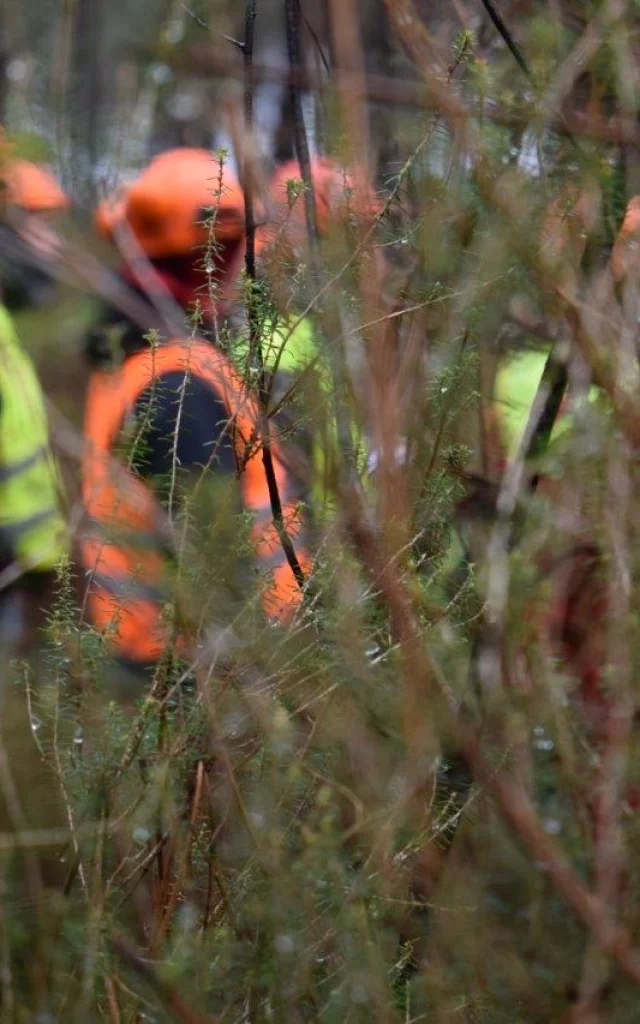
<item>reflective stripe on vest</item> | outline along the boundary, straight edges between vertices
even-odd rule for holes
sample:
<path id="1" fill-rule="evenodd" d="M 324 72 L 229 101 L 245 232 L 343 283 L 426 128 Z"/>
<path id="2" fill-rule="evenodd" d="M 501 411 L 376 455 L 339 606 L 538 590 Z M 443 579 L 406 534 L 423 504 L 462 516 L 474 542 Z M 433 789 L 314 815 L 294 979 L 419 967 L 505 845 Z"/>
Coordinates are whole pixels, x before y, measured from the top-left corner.
<path id="1" fill-rule="evenodd" d="M 60 512 L 58 479 L 49 446 L 47 421 L 40 384 L 31 361 L 19 344 L 10 316 L 4 307 L 0 306 L 0 541 L 24 569 L 50 570 L 68 553 L 69 547 L 67 531 Z"/>
<path id="2" fill-rule="evenodd" d="M 83 498 L 88 520 L 81 543 L 83 560 L 90 576 L 88 602 L 94 625 L 113 640 L 118 656 L 143 663 L 157 660 L 169 642 L 168 626 L 163 614 L 163 594 L 167 605 L 170 600 L 169 559 L 162 547 L 160 526 L 164 517 L 150 487 L 111 456 L 126 417 L 134 411 L 138 399 L 163 375 L 180 371 L 203 380 L 225 404 L 234 430 L 234 442 L 242 469 L 240 483 L 244 506 L 255 514 L 251 540 L 263 565 L 271 569 L 272 582 L 262 595 L 266 614 L 278 618 L 288 615 L 301 601 L 301 593 L 286 559 L 272 517 L 267 485 L 260 453 L 258 408 L 227 359 L 217 350 L 203 341 L 177 341 L 131 355 L 117 371 L 96 373 L 90 380 L 85 419 L 85 453 L 83 461 Z M 288 497 L 287 479 L 276 443 L 272 445 L 274 461 L 285 521 L 291 534 L 298 533 L 295 504 Z M 306 557 L 299 551 L 304 570 L 310 566 Z"/>

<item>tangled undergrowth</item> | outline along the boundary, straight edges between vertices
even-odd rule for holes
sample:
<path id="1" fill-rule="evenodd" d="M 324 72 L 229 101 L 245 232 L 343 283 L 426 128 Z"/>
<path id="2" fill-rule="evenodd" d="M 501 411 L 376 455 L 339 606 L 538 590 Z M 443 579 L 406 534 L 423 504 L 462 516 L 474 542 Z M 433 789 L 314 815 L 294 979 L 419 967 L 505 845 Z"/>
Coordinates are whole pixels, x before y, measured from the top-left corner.
<path id="1" fill-rule="evenodd" d="M 481 60 L 472 32 L 464 32 L 442 66 L 424 69 L 419 31 L 407 42 L 401 4 L 387 0 L 388 15 L 425 81 L 421 108 L 397 114 L 399 166 L 386 182 L 375 218 L 364 228 L 348 200 L 326 236 L 291 249 L 284 225 L 245 280 L 243 311 L 217 338 L 235 358 L 274 435 L 284 443 L 302 496 L 318 468 L 313 444 L 323 450 L 321 498 L 304 525 L 315 560 L 301 611 L 290 624 L 267 623 L 258 603 L 265 576 L 250 562 L 249 519 L 222 486 L 210 492 L 177 475 L 169 517 L 176 565 L 174 598 L 165 614 L 190 641 L 169 652 L 141 684 L 108 657 L 106 641 L 87 622 L 77 568 L 62 565 L 46 639 L 27 662 L 13 663 L 0 762 L 4 814 L 0 971 L 3 1020 L 416 1022 L 420 1021 L 630 1023 L 636 1018 L 639 955 L 637 694 L 637 452 L 640 439 L 637 332 L 638 282 L 634 243 L 615 242 L 629 196 L 625 162 L 637 140 L 637 93 L 631 53 L 639 32 L 637 6 L 605 4 L 586 25 L 565 24 L 544 6 L 527 23 L 526 77 L 505 48 Z M 504 410 L 493 400 L 502 367 L 532 351 L 546 364 L 519 443 L 505 450 L 497 425 Z M 274 345 L 284 346 L 302 314 L 313 324 L 319 356 L 278 388 L 270 373 L 265 324 Z M 336 121 L 332 148 L 347 161 L 367 157 L 352 129 L 365 108 L 357 102 Z M 304 181 L 289 188 L 290 217 L 305 199 Z"/>

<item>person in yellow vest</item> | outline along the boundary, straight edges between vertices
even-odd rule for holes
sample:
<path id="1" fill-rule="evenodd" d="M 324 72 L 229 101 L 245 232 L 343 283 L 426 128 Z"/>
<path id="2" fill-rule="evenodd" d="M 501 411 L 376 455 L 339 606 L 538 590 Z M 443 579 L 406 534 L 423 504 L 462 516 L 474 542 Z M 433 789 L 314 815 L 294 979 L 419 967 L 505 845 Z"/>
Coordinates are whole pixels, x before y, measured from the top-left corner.
<path id="1" fill-rule="evenodd" d="M 603 739 L 611 704 L 601 676 L 606 662 L 606 631 L 608 594 L 601 547 L 593 535 L 579 534 L 571 544 L 563 538 L 564 550 L 549 557 L 541 555 L 541 571 L 547 574 L 546 563 L 559 566 L 560 585 L 551 591 L 556 595 L 549 601 L 547 628 L 565 664 L 576 677 L 580 701 L 595 744 Z M 515 454 L 523 436 L 551 347 L 550 342 L 546 345 L 531 346 L 509 356 L 498 369 L 495 390 L 495 409 L 502 439 L 505 459 Z M 579 268 L 591 228 L 594 206 L 583 193 L 572 203 L 565 203 L 562 217 L 555 205 L 545 224 L 546 234 L 542 241 L 554 246 L 559 259 L 559 272 L 569 274 Z M 612 283 L 620 296 L 627 287 L 634 289 L 638 283 L 640 236 L 640 197 L 636 196 L 629 203 L 609 260 Z M 572 427 L 574 406 L 564 402 L 560 405 L 550 438 L 552 449 Z M 586 397 L 590 404 L 599 403 L 606 414 L 608 400 L 600 388 L 592 385 Z M 547 488 L 546 497 L 553 509 L 554 491 L 552 485 Z M 539 468 L 544 472 L 544 462 Z"/>
<path id="2" fill-rule="evenodd" d="M 277 440 L 271 447 L 273 478 L 282 508 L 274 507 L 261 441 L 260 415 L 256 402 L 218 345 L 195 334 L 185 315 L 196 306 L 209 337 L 228 309 L 244 251 L 244 214 L 242 190 L 227 168 L 221 169 L 207 150 L 175 149 L 157 156 L 117 203 L 101 207 L 96 218 L 102 234 L 116 240 L 128 231 L 148 262 L 152 277 L 185 316 L 183 331 L 171 339 L 164 333 L 153 346 L 144 330 L 117 309 L 106 310 L 103 323 L 91 333 L 87 349 L 93 370 L 86 399 L 83 486 L 86 521 L 82 536 L 82 557 L 88 581 L 88 607 L 92 621 L 121 665 L 137 678 L 167 654 L 193 652 L 196 637 L 177 610 L 166 616 L 175 594 L 175 572 L 165 544 L 166 525 L 179 515 L 180 497 L 205 490 L 212 498 L 212 516 L 227 506 L 226 482 L 240 494 L 251 520 L 250 538 L 266 578 L 261 591 L 262 608 L 269 619 L 286 619 L 299 607 L 310 564 L 301 541 L 295 501 Z M 125 264 L 120 275 L 148 308 L 150 327 L 158 319 L 135 266 Z M 220 592 L 230 618 L 233 600 L 225 587 Z M 109 333 L 117 338 L 115 348 L 106 344 Z"/>
<path id="3" fill-rule="evenodd" d="M 494 407 L 504 460 L 515 453 L 525 429 L 552 346 L 552 340 L 528 339 L 524 345 L 510 352 L 500 361 L 495 378 L 494 395 Z M 540 240 L 540 244 L 547 261 L 551 261 L 556 273 L 567 278 L 577 273 L 584 255 L 589 235 L 594 231 L 598 210 L 598 197 L 588 187 L 581 190 L 569 187 L 551 203 L 543 219 Z M 555 442 L 568 428 L 565 401 L 554 425 L 552 437 Z M 593 401 L 597 396 L 597 389 L 592 389 L 589 396 Z"/>
<path id="4" fill-rule="evenodd" d="M 30 239 L 46 232 L 46 218 L 67 208 L 68 200 L 53 177 L 41 167 L 5 154 L 0 167 L 0 251 L 0 401 L 0 592 L 4 633 L 19 638 L 24 621 L 25 602 L 38 612 L 50 586 L 55 568 L 69 553 L 69 538 L 61 507 L 60 483 L 49 445 L 48 426 L 43 394 L 32 362 L 20 344 L 12 317 L 23 309 L 40 305 L 52 293 L 52 282 L 45 270 L 33 265 L 29 255 Z"/>
<path id="5" fill-rule="evenodd" d="M 256 245 L 262 275 L 266 278 L 274 304 L 261 326 L 261 361 L 271 377 L 272 404 L 279 404 L 281 429 L 300 446 L 311 463 L 311 481 L 301 484 L 301 493 L 310 499 L 308 510 L 313 519 L 322 522 L 330 504 L 328 481 L 334 470 L 339 447 L 353 463 L 366 470 L 365 440 L 354 427 L 340 430 L 334 414 L 333 377 L 330 354 L 320 339 L 312 317 L 299 318 L 297 312 L 304 303 L 304 290 L 297 274 L 299 266 L 311 263 L 311 244 L 306 220 L 304 187 L 299 163 L 293 159 L 277 168 L 269 185 L 268 216 L 257 232 Z M 318 238 L 325 241 L 336 226 L 355 218 L 361 224 L 373 221 L 381 206 L 377 197 L 360 172 L 344 170 L 337 161 L 329 157 L 315 157 L 310 164 Z M 235 337 L 232 354 L 241 373 L 255 376 L 256 366 L 248 366 L 250 355 L 246 332 Z"/>
<path id="6" fill-rule="evenodd" d="M 52 605 L 57 567 L 70 555 L 70 542 L 63 506 L 60 482 L 50 447 L 45 401 L 35 368 L 20 342 L 12 315 L 39 307 L 55 294 L 53 279 L 47 272 L 46 247 L 51 234 L 50 221 L 67 208 L 68 200 L 53 177 L 42 167 L 16 158 L 6 145 L 0 145 L 0 728 L 5 780 L 0 795 L 0 831 L 9 834 L 19 829 L 64 831 L 68 824 L 59 779 L 48 755 L 52 744 L 51 723 L 41 710 L 51 681 L 43 655 L 46 637 L 43 628 Z M 57 933 L 60 925 L 60 892 L 49 901 L 48 889 L 62 890 L 66 874 L 60 849 L 35 843 L 26 856 L 17 842 L 14 853 L 2 852 L 0 870 L 8 888 L 3 898 L 9 931 L 16 937 L 10 945 L 11 970 L 28 979 L 15 1012 L 32 1017 L 42 1011 L 42 987 L 37 985 L 44 935 Z M 13 661 L 18 655 L 28 662 L 33 686 L 30 702 Z M 56 732 L 59 745 L 68 741 L 64 724 Z"/>

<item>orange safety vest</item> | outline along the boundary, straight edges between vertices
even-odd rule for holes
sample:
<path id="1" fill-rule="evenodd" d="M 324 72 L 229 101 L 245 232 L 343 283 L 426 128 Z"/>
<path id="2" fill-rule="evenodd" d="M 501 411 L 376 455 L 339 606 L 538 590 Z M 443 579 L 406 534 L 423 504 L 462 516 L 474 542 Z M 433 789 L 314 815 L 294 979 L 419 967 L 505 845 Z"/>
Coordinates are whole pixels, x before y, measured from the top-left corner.
<path id="1" fill-rule="evenodd" d="M 202 341 L 175 340 L 154 349 L 149 348 L 132 355 L 115 371 L 96 371 L 90 380 L 85 415 L 85 451 L 83 459 L 83 497 L 86 520 L 80 539 L 83 563 L 88 577 L 87 606 L 94 626 L 112 642 L 116 654 L 124 660 L 149 663 L 157 660 L 171 641 L 171 628 L 162 612 L 168 601 L 166 579 L 170 555 L 160 539 L 166 518 L 150 487 L 113 455 L 114 445 L 135 404 L 160 376 L 178 371 L 200 378 L 211 387 L 228 411 L 241 472 L 240 483 L 244 506 L 254 514 L 251 537 L 260 562 L 271 570 L 271 583 L 263 593 L 263 608 L 270 618 L 287 618 L 301 602 L 302 594 L 285 556 L 274 524 L 265 473 L 260 456 L 259 409 L 226 357 L 214 347 Z M 273 459 L 285 522 L 291 537 L 299 531 L 296 502 L 291 499 L 278 443 L 272 442 Z M 303 551 L 296 551 L 303 570 L 308 571 L 310 563 Z"/>

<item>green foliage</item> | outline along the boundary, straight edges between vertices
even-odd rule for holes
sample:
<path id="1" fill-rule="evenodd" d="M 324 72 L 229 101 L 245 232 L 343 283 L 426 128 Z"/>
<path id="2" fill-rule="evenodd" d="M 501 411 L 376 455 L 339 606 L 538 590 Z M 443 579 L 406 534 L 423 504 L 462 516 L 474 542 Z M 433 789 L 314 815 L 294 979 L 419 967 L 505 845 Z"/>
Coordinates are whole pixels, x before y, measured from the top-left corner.
<path id="1" fill-rule="evenodd" d="M 610 28 L 561 98 L 553 98 L 559 67 L 577 40 L 574 21 L 535 3 L 514 27 L 534 76 L 529 84 L 495 36 L 455 29 L 444 66 L 450 104 L 397 116 L 396 153 L 386 166 L 383 213 L 362 222 L 354 187 L 316 247 L 286 233 L 305 198 L 301 179 L 287 183 L 287 215 L 252 279 L 242 274 L 237 307 L 217 328 L 216 341 L 235 363 L 273 447 L 291 474 L 294 510 L 285 525 L 297 554 L 306 545 L 314 559 L 300 607 L 290 621 L 268 621 L 260 601 L 273 569 L 255 564 L 253 515 L 241 506 L 238 486 L 250 455 L 263 468 L 265 448 L 252 437 L 231 481 L 175 467 L 168 480 L 157 481 L 168 567 L 165 617 L 175 640 L 156 665 L 136 669 L 112 658 L 109 635 L 92 627 L 78 570 L 63 564 L 45 633 L 10 671 L 9 706 L 1 731 L 0 1002 L 8 1020 L 395 1022 L 425 1020 L 531 1024 L 572 1019 L 629 1024 L 637 1017 L 638 858 L 637 625 L 640 612 L 635 448 L 638 440 L 636 284 L 610 280 L 606 263 L 626 206 L 629 153 L 601 121 L 599 141 L 567 130 L 567 117 L 588 98 L 620 108 Z M 567 428 L 537 448 L 538 458 L 506 451 L 494 389 L 496 370 L 533 343 L 547 351 L 557 341 L 569 355 Z M 216 221 L 227 151 L 216 151 L 202 278 L 216 300 Z M 118 454 L 136 471 L 144 461 L 152 393 L 123 429 Z M 343 131 L 346 118 L 322 129 L 337 138 L 344 163 L 359 143 Z M 204 309 L 191 309 L 191 334 L 205 330 Z M 630 4 L 624 18 L 632 36 L 639 12 Z M 284 360 L 285 343 L 301 357 Z"/>
<path id="2" fill-rule="evenodd" d="M 23 131 L 13 131 L 7 136 L 7 140 L 13 148 L 13 152 L 21 159 L 32 161 L 38 164 L 44 164 L 52 162 L 54 155 L 53 147 L 38 133 Z"/>

